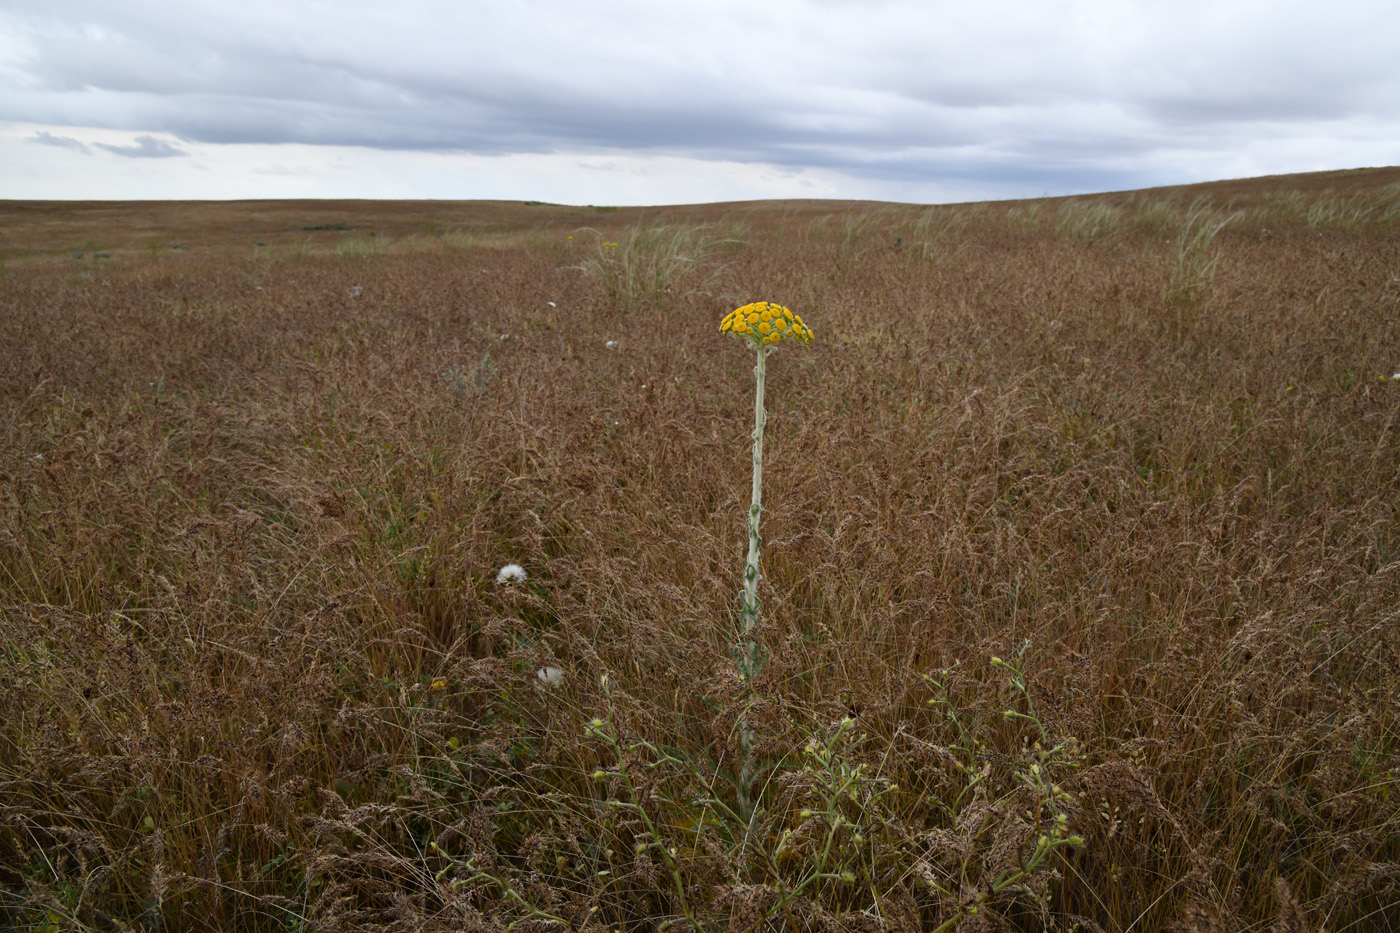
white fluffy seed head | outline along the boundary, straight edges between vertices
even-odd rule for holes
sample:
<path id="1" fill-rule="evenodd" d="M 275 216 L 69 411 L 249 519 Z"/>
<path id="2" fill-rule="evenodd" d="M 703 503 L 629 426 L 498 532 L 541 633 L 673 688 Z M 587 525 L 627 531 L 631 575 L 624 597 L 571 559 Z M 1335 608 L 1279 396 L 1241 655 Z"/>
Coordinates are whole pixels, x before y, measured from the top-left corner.
<path id="1" fill-rule="evenodd" d="M 555 688 L 562 685 L 564 678 L 564 672 L 559 668 L 551 666 L 545 666 L 536 671 L 536 676 L 544 688 Z"/>
<path id="2" fill-rule="evenodd" d="M 517 583 L 524 582 L 528 576 L 524 568 L 517 564 L 511 563 L 502 567 L 498 572 L 496 579 L 498 583 Z"/>

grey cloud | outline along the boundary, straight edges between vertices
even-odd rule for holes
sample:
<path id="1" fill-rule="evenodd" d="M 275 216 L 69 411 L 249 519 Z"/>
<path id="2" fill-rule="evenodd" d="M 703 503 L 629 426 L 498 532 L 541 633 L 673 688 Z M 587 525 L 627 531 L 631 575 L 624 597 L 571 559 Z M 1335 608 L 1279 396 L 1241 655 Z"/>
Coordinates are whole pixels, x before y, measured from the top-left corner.
<path id="1" fill-rule="evenodd" d="M 1220 151 L 1284 130 L 1305 136 L 1338 117 L 1361 115 L 1380 128 L 1400 123 L 1400 18 L 1386 5 L 1337 0 L 1342 8 L 1319 23 L 1307 4 L 1282 0 L 1269 12 L 1184 0 L 1178 5 L 1074 3 L 1054 12 L 1034 2 L 980 13 L 968 5 L 788 3 L 770 12 L 737 0 L 715 0 L 712 15 L 625 0 L 472 8 L 412 0 L 398 13 L 349 0 L 335 10 L 268 6 L 241 14 L 198 0 L 173 8 L 136 1 L 120 7 L 76 0 L 61 23 L 37 0 L 13 0 L 24 9 L 32 54 L 16 65 L 27 76 L 23 91 L 0 98 L 0 118 L 157 132 L 206 143 L 345 145 L 391 150 L 459 151 L 485 155 L 626 151 L 829 169 L 876 180 L 905 181 L 967 176 L 1056 191 L 1153 182 L 1153 178 L 1111 166 L 1167 150 Z M 133 145 L 101 148 L 138 159 L 182 155 L 176 147 L 147 135 Z M 1356 35 L 1355 55 L 1333 46 Z"/>
<path id="2" fill-rule="evenodd" d="M 159 158 L 182 157 L 186 155 L 184 151 L 165 141 L 149 135 L 136 136 L 134 145 L 123 146 L 101 143 L 93 144 L 97 147 L 118 155 L 131 158 Z"/>
<path id="3" fill-rule="evenodd" d="M 27 141 L 66 149 L 89 155 L 91 151 L 88 146 L 80 141 L 70 137 L 55 135 L 45 131 L 40 131 L 28 138 Z"/>

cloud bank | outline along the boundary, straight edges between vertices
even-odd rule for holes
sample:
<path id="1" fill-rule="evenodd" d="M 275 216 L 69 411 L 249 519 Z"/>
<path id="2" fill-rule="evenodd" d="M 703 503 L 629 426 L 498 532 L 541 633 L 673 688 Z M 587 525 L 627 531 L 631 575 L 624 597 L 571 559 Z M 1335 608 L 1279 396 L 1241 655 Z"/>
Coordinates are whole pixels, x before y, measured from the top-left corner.
<path id="1" fill-rule="evenodd" d="M 1299 2 L 1152 2 L 992 0 L 985 4 L 775 0 L 763 5 L 717 0 L 701 5 L 610 0 L 479 5 L 414 0 L 391 7 L 354 1 L 332 3 L 65 3 L 61 11 L 33 0 L 12 0 L 0 14 L 0 120 L 9 124 L 124 132 L 124 142 L 84 140 L 82 133 L 41 130 L 28 137 L 41 145 L 140 158 L 165 158 L 230 146 L 296 146 L 493 158 L 624 156 L 759 166 L 849 179 L 856 188 L 897 192 L 937 184 L 1015 196 L 1128 187 L 1240 174 L 1400 162 L 1400 7 L 1388 2 L 1341 2 L 1326 9 Z"/>

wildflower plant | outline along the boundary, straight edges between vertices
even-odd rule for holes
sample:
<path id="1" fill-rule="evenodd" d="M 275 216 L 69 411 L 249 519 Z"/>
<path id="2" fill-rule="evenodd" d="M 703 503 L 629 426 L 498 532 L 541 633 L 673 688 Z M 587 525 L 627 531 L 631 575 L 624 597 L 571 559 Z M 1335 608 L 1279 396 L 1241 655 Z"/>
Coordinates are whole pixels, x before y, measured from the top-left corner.
<path id="1" fill-rule="evenodd" d="M 766 661 L 767 651 L 756 636 L 760 607 L 758 588 L 761 544 L 759 521 L 761 512 L 763 439 L 766 420 L 764 401 L 767 357 L 786 339 L 808 344 L 813 338 L 813 333 L 800 316 L 776 303 L 761 301 L 745 305 L 733 311 L 721 321 L 720 331 L 737 337 L 753 348 L 756 354 L 755 424 L 753 434 L 752 498 L 748 516 L 748 544 L 744 575 L 744 588 L 740 598 L 740 640 L 736 648 L 736 661 L 741 678 L 747 682 L 760 673 Z M 745 722 L 741 727 L 742 771 L 738 783 L 739 805 L 748 815 L 753 804 L 747 797 L 751 780 L 749 754 L 754 738 L 751 730 Z"/>

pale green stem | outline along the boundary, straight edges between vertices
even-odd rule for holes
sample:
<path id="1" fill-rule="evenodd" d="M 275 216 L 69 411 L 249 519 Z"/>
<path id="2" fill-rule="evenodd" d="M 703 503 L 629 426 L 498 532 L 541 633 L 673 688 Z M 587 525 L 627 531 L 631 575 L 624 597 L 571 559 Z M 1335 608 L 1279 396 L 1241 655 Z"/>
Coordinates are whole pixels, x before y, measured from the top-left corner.
<path id="1" fill-rule="evenodd" d="M 767 347 L 759 347 L 757 351 L 755 409 L 755 426 L 753 434 L 753 456 L 752 497 L 748 520 L 748 548 L 744 580 L 745 587 L 741 605 L 741 634 L 749 635 L 758 625 L 759 607 L 758 589 L 761 540 L 759 532 L 759 521 L 761 512 L 763 439 L 766 420 L 764 401 Z M 750 669 L 742 671 L 746 679 L 758 674 L 759 659 L 753 656 L 758 646 L 751 644 L 746 646 Z"/>
<path id="2" fill-rule="evenodd" d="M 760 602 L 757 594 L 761 543 L 759 520 L 761 514 L 763 437 L 766 418 L 764 399 L 767 347 L 761 345 L 757 348 L 755 410 L 755 426 L 753 434 L 753 464 L 752 497 L 748 520 L 748 548 L 744 578 L 745 586 L 741 598 L 740 643 L 737 652 L 741 677 L 747 682 L 760 672 L 766 659 L 763 645 L 752 636 L 758 624 Z M 753 815 L 754 801 L 751 795 L 752 785 L 756 777 L 751 754 L 757 738 L 746 718 L 739 723 L 741 756 L 736 798 L 740 813 L 747 822 Z"/>

